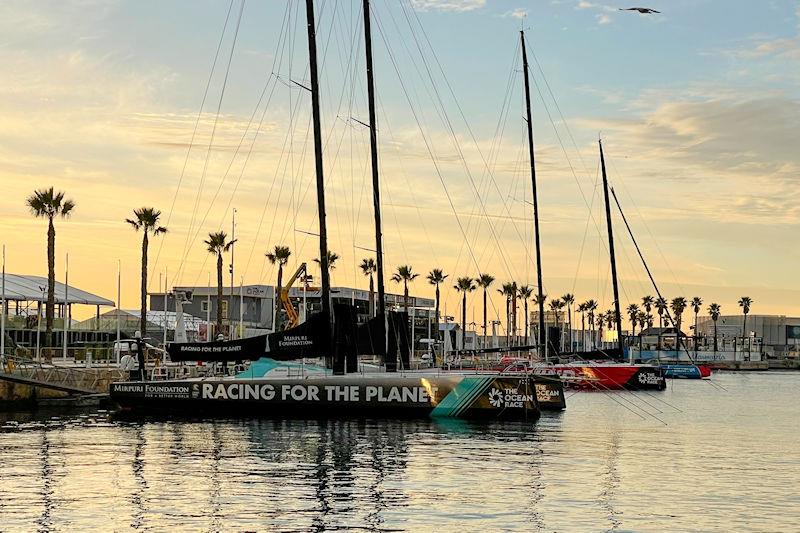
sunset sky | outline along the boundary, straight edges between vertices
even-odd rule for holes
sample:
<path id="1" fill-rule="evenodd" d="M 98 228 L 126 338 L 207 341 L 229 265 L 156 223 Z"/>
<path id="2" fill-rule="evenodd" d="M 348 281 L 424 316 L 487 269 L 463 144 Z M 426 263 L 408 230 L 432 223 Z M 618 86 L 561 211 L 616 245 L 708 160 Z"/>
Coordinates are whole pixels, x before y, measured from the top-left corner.
<path id="1" fill-rule="evenodd" d="M 696 296 L 722 304 L 724 314 L 738 313 L 737 297 L 752 296 L 754 314 L 800 314 L 800 186 L 800 1 L 652 0 L 644 4 L 664 13 L 646 16 L 617 10 L 629 4 L 565 0 L 375 0 L 373 21 L 387 277 L 397 265 L 410 264 L 420 275 L 411 293 L 433 295 L 424 274 L 438 266 L 451 276 L 443 293 L 448 313 L 455 316 L 460 297 L 450 287 L 457 277 L 490 272 L 501 282 L 535 283 L 530 179 L 526 147 L 519 30 L 525 27 L 531 58 L 545 292 L 552 297 L 573 291 L 578 302 L 593 298 L 612 306 L 596 139 L 603 136 L 610 178 L 665 297 Z M 78 203 L 71 219 L 57 222 L 57 279 L 64 279 L 64 254 L 70 253 L 70 283 L 115 300 L 117 260 L 122 263 L 123 308 L 138 308 L 140 236 L 123 222 L 136 207 L 158 207 L 170 233 L 151 242 L 150 290 L 159 291 L 159 274 L 167 268 L 170 285 L 206 285 L 215 263 L 201 243 L 209 231 L 230 230 L 232 208 L 237 208 L 236 282 L 274 284 L 275 273 L 263 256 L 274 244 L 286 244 L 294 251 L 288 269 L 317 256 L 316 207 L 309 95 L 304 1 L 133 1 L 91 0 L 23 2 L 0 2 L 0 240 L 7 248 L 7 272 L 46 275 L 46 223 L 29 215 L 24 199 L 36 188 L 56 186 Z M 368 287 L 355 265 L 374 248 L 367 131 L 355 120 L 368 121 L 360 1 L 317 1 L 330 248 L 343 257 L 332 275 L 334 285 Z M 619 217 L 615 215 L 623 306 L 654 292 Z M 480 321 L 479 292 L 470 297 L 470 320 Z M 492 317 L 504 313 L 499 295 L 493 290 Z"/>

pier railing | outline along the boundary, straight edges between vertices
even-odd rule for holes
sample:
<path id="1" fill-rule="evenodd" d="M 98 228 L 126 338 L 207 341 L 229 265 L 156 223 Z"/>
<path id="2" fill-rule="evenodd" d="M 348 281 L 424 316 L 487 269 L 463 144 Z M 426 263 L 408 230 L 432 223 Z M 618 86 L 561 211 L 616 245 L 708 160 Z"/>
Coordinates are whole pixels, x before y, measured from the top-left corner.
<path id="1" fill-rule="evenodd" d="M 0 380 L 8 381 L 20 384 L 56 390 L 73 394 L 91 394 L 107 392 L 109 382 L 122 378 L 122 373 L 114 367 L 88 368 L 55 365 L 16 355 L 4 355 L 0 367 Z"/>

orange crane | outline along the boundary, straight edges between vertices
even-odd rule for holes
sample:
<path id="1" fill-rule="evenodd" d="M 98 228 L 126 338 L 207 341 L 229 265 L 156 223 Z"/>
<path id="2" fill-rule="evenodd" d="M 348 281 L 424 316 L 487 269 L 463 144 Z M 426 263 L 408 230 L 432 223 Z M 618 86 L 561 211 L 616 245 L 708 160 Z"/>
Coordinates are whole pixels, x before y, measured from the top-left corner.
<path id="1" fill-rule="evenodd" d="M 298 312 L 294 307 L 289 296 L 289 291 L 296 280 L 302 276 L 304 281 L 307 277 L 307 264 L 303 262 L 280 290 L 279 296 L 281 304 L 287 315 L 287 320 L 284 329 L 288 329 L 299 325 L 299 316 Z M 318 287 L 311 287 L 305 286 L 306 290 L 318 290 Z"/>

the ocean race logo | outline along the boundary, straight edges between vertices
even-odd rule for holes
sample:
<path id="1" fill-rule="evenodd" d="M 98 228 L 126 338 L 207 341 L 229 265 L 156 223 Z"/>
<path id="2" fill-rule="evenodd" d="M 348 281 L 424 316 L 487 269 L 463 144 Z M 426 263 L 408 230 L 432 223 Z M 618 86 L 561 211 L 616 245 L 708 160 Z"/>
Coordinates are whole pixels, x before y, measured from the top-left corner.
<path id="1" fill-rule="evenodd" d="M 495 388 L 492 388 L 489 394 L 489 401 L 491 405 L 497 408 L 502 407 L 503 403 L 503 396 L 502 391 Z"/>

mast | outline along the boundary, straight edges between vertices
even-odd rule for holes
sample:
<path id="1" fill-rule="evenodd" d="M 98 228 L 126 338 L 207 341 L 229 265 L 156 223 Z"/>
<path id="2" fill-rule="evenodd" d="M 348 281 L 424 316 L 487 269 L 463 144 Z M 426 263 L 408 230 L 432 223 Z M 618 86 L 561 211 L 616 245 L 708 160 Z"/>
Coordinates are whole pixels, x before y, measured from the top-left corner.
<path id="1" fill-rule="evenodd" d="M 615 319 L 618 335 L 618 348 L 620 351 L 620 357 L 624 356 L 620 309 L 616 263 L 611 215 L 609 199 L 609 192 L 602 142 L 599 138 L 598 142 L 600 150 L 601 164 L 606 217 L 612 280 L 614 303 Z"/>
<path id="2" fill-rule="evenodd" d="M 329 329 L 330 345 L 333 351 L 333 330 L 332 326 L 333 318 L 330 300 L 330 281 L 328 265 L 328 255 L 323 168 L 321 123 L 320 116 L 319 89 L 317 67 L 317 57 L 313 0 L 306 0 L 307 28 L 311 85 L 312 113 L 314 137 L 317 196 L 319 220 L 319 237 L 321 280 L 321 303 L 323 313 L 327 313 L 330 321 Z"/>
<path id="3" fill-rule="evenodd" d="M 373 204 L 375 228 L 376 262 L 377 292 L 376 313 L 377 317 L 385 317 L 385 292 L 383 270 L 383 261 L 381 215 L 379 170 L 378 163 L 377 133 L 376 126 L 377 122 L 375 108 L 375 94 L 373 74 L 372 40 L 371 33 L 370 0 L 363 0 L 363 9 L 365 40 L 366 66 L 368 98 L 371 160 L 373 189 Z M 386 333 L 384 327 L 383 332 L 382 355 L 386 357 Z"/>
<path id="4" fill-rule="evenodd" d="M 534 229 L 535 235 L 536 261 L 537 283 L 537 296 L 539 312 L 539 332 L 537 343 L 540 347 L 540 355 L 542 346 L 541 339 L 545 338 L 544 303 L 542 276 L 539 226 L 537 189 L 532 118 L 527 55 L 524 36 L 524 31 L 520 31 L 522 52 L 524 71 L 524 77 L 527 127 L 529 144 L 529 157 L 530 161 L 533 198 Z M 544 347 L 544 353 L 545 361 L 549 360 L 548 354 L 549 350 L 545 342 Z"/>

